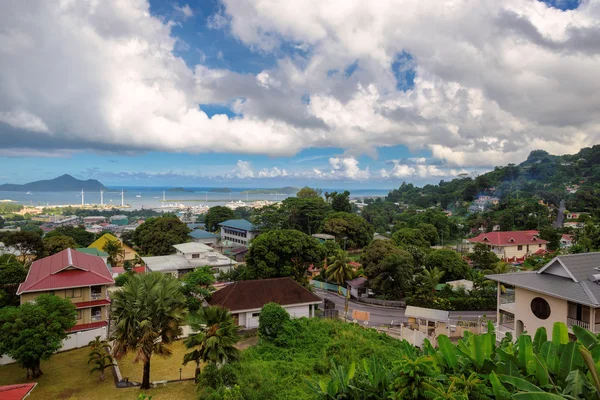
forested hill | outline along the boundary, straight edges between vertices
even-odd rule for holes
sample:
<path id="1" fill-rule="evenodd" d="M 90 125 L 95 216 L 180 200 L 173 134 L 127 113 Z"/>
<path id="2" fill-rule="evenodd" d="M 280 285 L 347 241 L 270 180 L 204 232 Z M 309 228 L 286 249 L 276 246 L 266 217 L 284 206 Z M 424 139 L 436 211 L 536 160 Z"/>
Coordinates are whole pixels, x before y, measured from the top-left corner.
<path id="1" fill-rule="evenodd" d="M 61 191 L 78 191 L 82 190 L 87 191 L 96 191 L 105 190 L 106 188 L 103 184 L 96 180 L 92 179 L 84 180 L 80 180 L 73 177 L 70 175 L 66 174 L 50 180 L 43 180 L 27 183 L 22 185 L 16 184 L 6 184 L 0 185 L 0 191 L 30 191 L 34 192 Z"/>
<path id="2" fill-rule="evenodd" d="M 509 164 L 474 178 L 468 177 L 458 178 L 448 182 L 442 181 L 436 185 L 426 185 L 422 188 L 404 183 L 397 189 L 390 191 L 386 199 L 395 202 L 400 202 L 421 207 L 426 207 L 438 205 L 446 209 L 451 209 L 460 203 L 473 201 L 479 195 L 490 195 L 498 197 L 504 202 L 513 198 L 536 198 L 557 206 L 561 199 L 565 200 L 569 209 L 580 211 L 591 211 L 600 209 L 600 144 L 589 148 L 583 148 L 576 154 L 571 155 L 555 156 L 541 150 L 532 151 L 526 160 L 519 165 Z M 572 189 L 576 193 L 569 193 L 568 189 Z"/>

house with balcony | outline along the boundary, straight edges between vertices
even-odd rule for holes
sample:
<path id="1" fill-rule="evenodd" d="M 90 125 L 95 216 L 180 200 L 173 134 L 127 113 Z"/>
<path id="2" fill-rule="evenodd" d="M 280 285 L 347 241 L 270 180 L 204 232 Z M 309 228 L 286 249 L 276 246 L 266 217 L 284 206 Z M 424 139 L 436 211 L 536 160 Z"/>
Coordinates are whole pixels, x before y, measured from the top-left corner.
<path id="1" fill-rule="evenodd" d="M 222 222 L 218 225 L 221 227 L 221 241 L 225 243 L 230 242 L 249 247 L 251 240 L 255 238 L 258 234 L 256 227 L 248 221 L 243 219 L 233 219 Z"/>
<path id="2" fill-rule="evenodd" d="M 76 325 L 69 332 L 76 332 L 100 328 L 108 326 L 110 301 L 108 297 L 108 286 L 114 284 L 114 280 L 108 267 L 101 257 L 83 253 L 72 249 L 67 249 L 50 256 L 34 261 L 31 265 L 25 281 L 19 285 L 17 293 L 20 297 L 21 304 L 35 300 L 40 294 L 50 294 L 68 299 L 75 305 L 77 312 Z"/>
<path id="3" fill-rule="evenodd" d="M 191 242 L 173 245 L 176 251 L 176 254 L 161 256 L 141 257 L 149 271 L 156 271 L 180 277 L 198 268 L 205 266 L 210 266 L 216 277 L 221 272 L 229 272 L 233 270 L 237 264 L 237 262 L 226 256 L 216 251 L 211 247 L 201 243 Z"/>
<path id="4" fill-rule="evenodd" d="M 545 254 L 548 241 L 539 238 L 539 232 L 535 230 L 527 231 L 499 231 L 482 233 L 475 237 L 467 239 L 469 241 L 471 249 L 478 243 L 484 244 L 503 261 L 508 262 L 521 262 L 529 256 L 536 254 Z"/>
<path id="5" fill-rule="evenodd" d="M 555 322 L 563 322 L 570 328 L 575 325 L 585 328 L 596 334 L 600 333 L 600 252 L 557 256 L 538 271 L 517 272 L 513 273 L 489 275 L 485 278 L 498 282 L 497 314 L 498 330 L 500 337 L 510 332 L 515 338 L 524 332 L 534 333 L 538 328 L 543 326 L 550 332 Z"/>

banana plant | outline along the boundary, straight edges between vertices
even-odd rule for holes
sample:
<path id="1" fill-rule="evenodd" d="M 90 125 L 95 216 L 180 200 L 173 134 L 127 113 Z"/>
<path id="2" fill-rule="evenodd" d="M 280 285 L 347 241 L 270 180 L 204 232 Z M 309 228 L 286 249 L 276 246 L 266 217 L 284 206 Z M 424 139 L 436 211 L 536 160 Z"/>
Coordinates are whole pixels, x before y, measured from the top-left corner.
<path id="1" fill-rule="evenodd" d="M 314 393 L 320 398 L 325 399 L 338 399 L 351 390 L 351 382 L 354 377 L 356 371 L 356 367 L 355 363 L 352 363 L 347 371 L 343 365 L 337 365 L 333 364 L 333 368 L 330 373 L 330 378 L 328 381 L 322 380 L 315 380 L 309 383 L 309 385 Z"/>

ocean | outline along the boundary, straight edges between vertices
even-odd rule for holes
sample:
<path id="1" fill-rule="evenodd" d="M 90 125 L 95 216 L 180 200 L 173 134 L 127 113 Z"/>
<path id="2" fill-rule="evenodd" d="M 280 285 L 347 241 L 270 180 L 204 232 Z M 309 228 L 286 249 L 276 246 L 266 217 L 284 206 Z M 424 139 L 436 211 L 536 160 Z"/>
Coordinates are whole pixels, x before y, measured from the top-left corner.
<path id="1" fill-rule="evenodd" d="M 113 204 L 117 206 L 121 204 L 121 190 L 124 191 L 123 199 L 125 204 L 130 206 L 128 210 L 156 208 L 161 208 L 161 205 L 179 203 L 191 206 L 206 205 L 210 206 L 227 204 L 232 201 L 252 202 L 260 200 L 279 201 L 294 195 L 290 194 L 263 194 L 241 193 L 248 190 L 259 190 L 265 188 L 230 188 L 231 192 L 216 192 L 221 188 L 201 187 L 182 188 L 186 191 L 170 191 L 165 187 L 131 187 L 112 188 L 104 192 L 104 204 L 108 205 Z M 28 194 L 24 192 L 6 191 L 0 191 L 0 200 L 10 200 L 19 204 L 35 206 L 81 205 L 81 194 L 77 192 L 32 192 Z M 379 197 L 387 195 L 390 190 L 384 189 L 361 189 L 351 191 L 351 198 Z M 100 204 L 100 192 L 84 192 L 84 204 Z M 344 191 L 339 189 L 323 189 L 323 192 Z M 165 201 L 163 201 L 163 191 L 165 196 Z"/>

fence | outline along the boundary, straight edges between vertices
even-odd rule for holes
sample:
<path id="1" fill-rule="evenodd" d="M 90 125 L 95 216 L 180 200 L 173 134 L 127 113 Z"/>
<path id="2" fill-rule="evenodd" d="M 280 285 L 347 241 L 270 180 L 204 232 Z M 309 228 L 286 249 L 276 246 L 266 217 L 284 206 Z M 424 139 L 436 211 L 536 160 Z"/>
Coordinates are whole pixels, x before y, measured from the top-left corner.
<path id="1" fill-rule="evenodd" d="M 89 342 L 95 339 L 96 336 L 100 336 L 104 340 L 107 336 L 107 327 L 102 327 L 100 328 L 94 329 L 86 331 L 76 332 L 70 335 L 65 339 L 63 340 L 63 344 L 59 352 L 66 351 L 74 349 L 88 346 Z M 4 357 L 0 357 L 0 365 L 5 365 L 10 364 L 16 361 L 7 356 L 2 356 Z"/>
<path id="2" fill-rule="evenodd" d="M 311 280 L 310 283 L 311 286 L 324 290 L 336 292 L 339 294 L 343 296 L 347 296 L 347 289 L 341 286 L 328 283 L 319 281 Z"/>
<path id="3" fill-rule="evenodd" d="M 363 297 L 359 297 L 357 300 L 364 303 L 377 305 L 389 307 L 406 308 L 406 301 L 402 301 L 384 300 L 373 298 Z"/>

